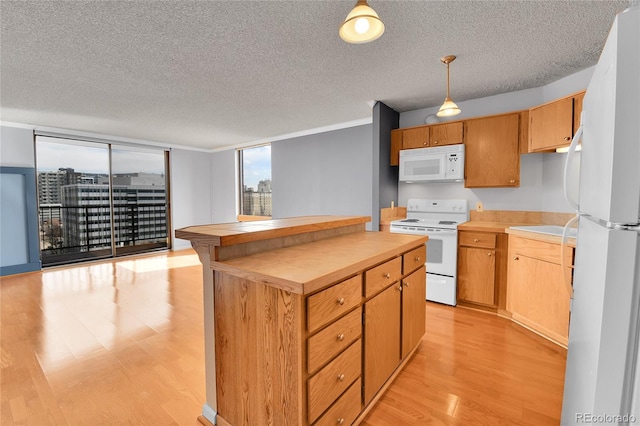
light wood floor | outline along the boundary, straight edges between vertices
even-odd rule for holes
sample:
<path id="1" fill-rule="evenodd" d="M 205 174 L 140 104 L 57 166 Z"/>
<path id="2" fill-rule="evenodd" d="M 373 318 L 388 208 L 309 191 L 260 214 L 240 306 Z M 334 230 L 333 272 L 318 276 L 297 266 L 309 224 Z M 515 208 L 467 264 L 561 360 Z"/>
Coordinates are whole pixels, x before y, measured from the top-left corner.
<path id="1" fill-rule="evenodd" d="M 124 424 L 171 425 L 195 425 L 205 398 L 204 384 L 201 267 L 195 254 L 189 250 L 56 269 L 2 278 L 0 284 L 0 344 L 1 348 L 0 425 L 109 425 Z M 414 357 L 366 419 L 365 426 L 442 424 L 447 425 L 532 425 L 559 424 L 566 351 L 506 320 L 479 312 L 427 303 L 427 333 Z"/>

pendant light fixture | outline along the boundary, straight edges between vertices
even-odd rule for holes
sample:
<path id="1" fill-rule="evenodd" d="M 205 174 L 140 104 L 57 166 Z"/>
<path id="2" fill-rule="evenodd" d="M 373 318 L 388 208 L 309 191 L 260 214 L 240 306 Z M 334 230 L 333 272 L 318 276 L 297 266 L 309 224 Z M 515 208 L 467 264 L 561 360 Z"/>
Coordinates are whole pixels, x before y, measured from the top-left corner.
<path id="1" fill-rule="evenodd" d="M 450 77 L 449 76 L 449 64 L 455 60 L 457 56 L 451 55 L 441 58 L 442 62 L 447 65 L 447 88 L 446 97 L 444 102 L 440 108 L 436 115 L 439 117 L 448 117 L 457 115 L 461 112 L 460 108 L 451 100 L 449 90 Z"/>
<path id="2" fill-rule="evenodd" d="M 347 16 L 340 28 L 339 33 L 340 37 L 346 42 L 354 44 L 364 44 L 376 40 L 384 33 L 385 27 L 376 12 L 368 5 L 366 0 L 358 0 L 355 6 Z"/>

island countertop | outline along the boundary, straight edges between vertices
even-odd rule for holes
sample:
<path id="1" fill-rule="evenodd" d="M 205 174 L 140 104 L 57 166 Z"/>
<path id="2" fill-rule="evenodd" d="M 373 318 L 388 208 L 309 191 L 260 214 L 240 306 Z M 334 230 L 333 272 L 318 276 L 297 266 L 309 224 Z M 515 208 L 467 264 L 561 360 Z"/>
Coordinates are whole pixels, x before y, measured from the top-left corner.
<path id="1" fill-rule="evenodd" d="M 198 243 L 216 246 L 228 246 L 296 235 L 323 230 L 328 230 L 353 225 L 363 225 L 372 219 L 367 216 L 306 216 L 258 221 L 225 223 L 221 224 L 196 225 L 175 230 L 175 237 L 192 241 L 192 243 Z"/>
<path id="2" fill-rule="evenodd" d="M 305 295 L 321 289 L 346 276 L 353 275 L 388 259 L 398 253 L 410 250 L 420 243 L 425 244 L 428 237 L 422 236 L 364 231 L 334 237 L 297 245 L 221 261 L 211 261 L 211 268 L 219 271 L 223 271 L 237 277 L 254 280 L 270 286 Z"/>

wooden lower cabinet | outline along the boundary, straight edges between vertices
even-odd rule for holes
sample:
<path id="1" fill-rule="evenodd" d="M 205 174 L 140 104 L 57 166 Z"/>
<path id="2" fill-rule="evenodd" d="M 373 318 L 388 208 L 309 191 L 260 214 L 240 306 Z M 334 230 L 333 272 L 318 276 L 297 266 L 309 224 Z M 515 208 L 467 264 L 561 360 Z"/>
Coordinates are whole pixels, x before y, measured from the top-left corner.
<path id="1" fill-rule="evenodd" d="M 425 331 L 425 273 L 426 245 L 413 246 L 382 262 L 378 262 L 317 292 L 307 295 L 295 294 L 251 280 L 220 272 L 214 273 L 216 356 L 216 389 L 220 422 L 232 425 L 307 425 L 352 424 L 376 397 L 385 384 L 397 371 L 403 359 L 415 349 Z"/>
<path id="2" fill-rule="evenodd" d="M 426 271 L 424 265 L 421 268 L 402 280 L 402 347 L 401 358 L 405 358 L 410 352 L 418 344 L 425 333 L 426 299 Z"/>
<path id="3" fill-rule="evenodd" d="M 571 292 L 570 288 L 573 253 L 573 248 L 567 246 L 562 253 L 564 257 L 564 268 L 561 264 L 561 244 L 518 237 L 511 235 L 509 245 L 509 257 L 507 301 L 507 309 L 511 312 L 513 320 L 566 347 L 568 343 L 568 334 Z"/>
<path id="4" fill-rule="evenodd" d="M 401 326 L 401 286 L 397 282 L 365 303 L 364 340 L 365 347 L 364 372 L 364 400 L 365 404 L 369 402 L 382 386 L 400 362 Z"/>
<path id="5" fill-rule="evenodd" d="M 505 303 L 501 295 L 506 275 L 506 247 L 507 237 L 504 233 L 468 231 L 460 230 L 458 236 L 458 266 L 457 289 L 457 302 L 462 305 L 495 311 L 504 308 Z"/>
<path id="6" fill-rule="evenodd" d="M 496 301 L 495 286 L 495 251 L 491 249 L 468 247 L 461 246 L 459 249 L 458 272 L 459 270 L 457 298 L 461 301 L 475 303 L 490 306 L 494 306 Z"/>

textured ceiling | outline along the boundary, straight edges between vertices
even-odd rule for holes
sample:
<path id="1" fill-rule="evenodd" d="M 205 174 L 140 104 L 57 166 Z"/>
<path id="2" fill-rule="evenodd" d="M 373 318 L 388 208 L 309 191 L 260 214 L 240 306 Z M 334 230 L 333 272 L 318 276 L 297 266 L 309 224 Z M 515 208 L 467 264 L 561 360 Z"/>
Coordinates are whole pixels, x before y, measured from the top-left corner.
<path id="1" fill-rule="evenodd" d="M 338 37 L 339 26 L 356 1 L 1 1 L 0 7 L 2 31 L 0 72 L 1 120 L 211 149 L 248 143 L 340 123 L 371 119 L 370 100 L 380 100 L 400 112 L 439 105 L 445 96 L 446 68 L 438 58 L 451 53 L 459 57 L 451 66 L 451 93 L 455 102 L 544 85 L 596 64 L 615 15 L 629 6 L 629 1 L 395 1 L 369 0 L 387 27 L 381 39 L 365 45 L 349 45 Z"/>

